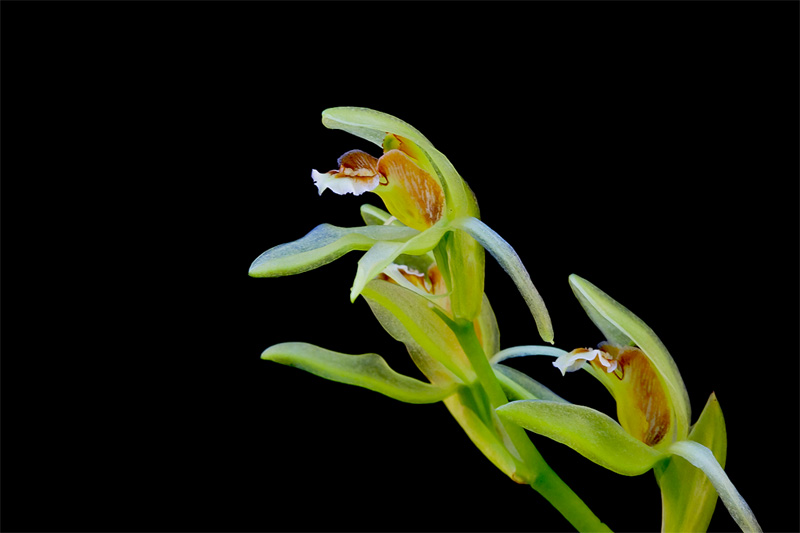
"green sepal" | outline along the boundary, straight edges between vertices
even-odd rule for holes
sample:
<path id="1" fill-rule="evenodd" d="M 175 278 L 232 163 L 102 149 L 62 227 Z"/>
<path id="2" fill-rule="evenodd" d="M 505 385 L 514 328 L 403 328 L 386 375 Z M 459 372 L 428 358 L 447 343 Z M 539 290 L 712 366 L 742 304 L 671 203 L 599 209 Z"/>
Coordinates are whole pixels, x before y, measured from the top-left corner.
<path id="1" fill-rule="evenodd" d="M 652 329 L 630 311 L 590 282 L 574 274 L 569 277 L 570 285 L 575 295 L 591 320 L 605 336 L 608 341 L 621 346 L 630 345 L 638 346 L 652 363 L 664 385 L 676 417 L 676 432 L 672 440 L 683 440 L 688 435 L 690 416 L 690 405 L 688 393 L 675 363 L 668 351 Z"/>
<path id="2" fill-rule="evenodd" d="M 402 254 L 413 255 L 422 255 L 434 249 L 442 237 L 448 230 L 446 223 L 440 222 L 423 232 L 419 233 L 405 241 L 382 241 L 374 244 L 361 258 L 358 263 L 358 269 L 351 289 L 350 298 L 354 302 L 366 285 Z M 379 227 L 400 229 L 399 227 L 389 226 L 366 226 L 373 229 Z"/>
<path id="3" fill-rule="evenodd" d="M 526 374 L 515 369 L 501 364 L 494 364 L 492 367 L 505 393 L 510 401 L 519 400 L 545 400 L 565 403 L 569 403 L 546 387 Z"/>
<path id="4" fill-rule="evenodd" d="M 523 263 L 511 245 L 480 220 L 474 217 L 463 217 L 453 221 L 453 226 L 465 231 L 493 256 L 514 282 L 530 310 L 537 326 L 540 335 L 543 340 L 552 344 L 554 336 L 552 324 L 549 314 L 543 300 L 534 285 Z"/>
<path id="5" fill-rule="evenodd" d="M 656 478 L 661 490 L 662 502 L 662 532 L 705 532 L 712 518 L 718 495 L 711 482 L 704 473 L 679 456 L 674 456 L 655 469 Z M 712 393 L 698 420 L 694 425 L 688 438 L 710 449 L 720 466 L 724 468 L 727 450 L 727 438 L 724 419 L 716 396 Z"/>
<path id="6" fill-rule="evenodd" d="M 375 305 L 381 306 L 387 312 L 391 313 L 415 342 L 428 354 L 464 383 L 471 383 L 476 379 L 457 337 L 434 310 L 437 306 L 422 296 L 393 283 L 380 280 L 373 280 L 366 285 L 362 293 L 375 313 Z"/>
<path id="7" fill-rule="evenodd" d="M 385 225 L 404 226 L 404 224 L 398 220 L 389 213 L 384 210 L 370 204 L 362 204 L 360 208 L 360 213 L 364 222 L 368 225 Z"/>
<path id="8" fill-rule="evenodd" d="M 398 373 L 391 369 L 384 359 L 377 354 L 372 353 L 357 355 L 344 354 L 321 348 L 310 344 L 292 342 L 274 345 L 263 352 L 261 358 L 302 369 L 313 374 L 334 381 L 366 388 L 403 402 L 419 404 L 433 403 L 441 401 L 455 392 L 456 388 L 455 383 L 445 386 L 435 386 Z"/>
<path id="9" fill-rule="evenodd" d="M 583 406 L 552 401 L 534 400 L 513 401 L 496 409 L 498 415 L 503 419 L 516 424 L 530 431 L 545 436 L 570 447 L 588 459 L 619 474 L 631 476 L 643 474 L 667 456 L 629 435 L 616 421 L 599 411 Z"/>
<path id="10" fill-rule="evenodd" d="M 368 250 L 377 243 L 385 241 L 400 244 L 418 235 L 419 231 L 403 226 L 369 226 L 350 228 L 344 228 L 322 223 L 302 238 L 292 242 L 276 246 L 262 253 L 250 266 L 249 275 L 253 277 L 274 277 L 301 273 L 317 268 L 333 261 L 353 250 Z"/>
<path id="11" fill-rule="evenodd" d="M 730 480 L 710 449 L 703 445 L 692 440 L 683 440 L 674 443 L 669 447 L 668 452 L 681 457 L 703 472 L 708 478 L 716 490 L 720 498 L 732 517 L 744 532 L 760 532 L 761 529 L 751 509 Z"/>
<path id="12" fill-rule="evenodd" d="M 448 234 L 447 239 L 446 250 L 452 283 L 450 296 L 452 310 L 454 315 L 470 320 L 475 319 L 481 311 L 482 297 L 484 291 L 485 269 L 485 252 L 483 247 L 465 231 L 455 230 Z"/>

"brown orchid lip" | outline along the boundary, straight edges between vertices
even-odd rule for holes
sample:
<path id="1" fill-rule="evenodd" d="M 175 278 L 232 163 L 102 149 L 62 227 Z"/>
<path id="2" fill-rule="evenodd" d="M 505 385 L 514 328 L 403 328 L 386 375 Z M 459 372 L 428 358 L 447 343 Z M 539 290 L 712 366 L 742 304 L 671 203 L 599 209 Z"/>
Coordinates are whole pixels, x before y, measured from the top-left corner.
<path id="1" fill-rule="evenodd" d="M 617 368 L 612 374 L 618 384 L 612 387 L 618 406 L 618 417 L 621 425 L 631 434 L 649 446 L 653 446 L 662 441 L 667 434 L 672 420 L 671 411 L 665 390 L 656 371 L 647 356 L 637 347 L 618 347 L 608 344 L 602 344 L 599 348 L 607 353 L 618 363 Z"/>

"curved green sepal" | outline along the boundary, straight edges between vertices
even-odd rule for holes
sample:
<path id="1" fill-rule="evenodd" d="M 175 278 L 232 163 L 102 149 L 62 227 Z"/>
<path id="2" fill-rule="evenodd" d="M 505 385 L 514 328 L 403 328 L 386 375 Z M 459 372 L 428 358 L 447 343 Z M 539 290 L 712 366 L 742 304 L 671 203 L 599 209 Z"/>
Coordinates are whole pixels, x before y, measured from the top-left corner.
<path id="1" fill-rule="evenodd" d="M 384 210 L 370 204 L 361 204 L 360 211 L 362 218 L 367 225 L 385 225 L 404 226 L 404 224 L 398 220 L 389 213 Z"/>
<path id="2" fill-rule="evenodd" d="M 654 366 L 663 382 L 675 411 L 676 419 L 676 440 L 685 439 L 688 434 L 690 417 L 690 404 L 688 394 L 675 362 L 653 330 L 634 314 L 587 280 L 573 274 L 569 278 L 570 285 L 575 295 L 590 318 L 610 342 L 623 346 L 633 344 L 642 350 Z"/>
<path id="3" fill-rule="evenodd" d="M 554 338 L 553 329 L 550 317 L 543 300 L 534 285 L 523 263 L 510 244 L 480 220 L 474 217 L 463 217 L 454 221 L 452 225 L 465 231 L 492 254 L 492 255 L 513 280 L 530 310 L 536 323 L 541 338 L 546 342 L 552 343 Z"/>
<path id="4" fill-rule="evenodd" d="M 673 456 L 669 461 L 657 467 L 655 471 L 662 497 L 662 532 L 706 532 L 712 517 L 718 496 L 711 482 L 704 473 L 679 456 Z M 716 396 L 712 393 L 698 420 L 694 425 L 688 438 L 710 449 L 720 466 L 724 468 L 727 450 L 727 438 L 724 419 Z"/>
<path id="5" fill-rule="evenodd" d="M 497 352 L 490 360 L 491 364 L 496 364 L 511 358 L 542 355 L 556 358 L 569 353 L 564 350 L 551 346 L 526 345 L 508 348 Z"/>
<path id="6" fill-rule="evenodd" d="M 367 250 L 378 242 L 385 241 L 401 243 L 410 239 L 419 234 L 417 230 L 402 226 L 369 226 L 350 228 L 344 228 L 322 223 L 299 240 L 276 246 L 262 253 L 250 266 L 249 275 L 253 277 L 273 277 L 296 274 L 317 268 L 333 261 L 353 250 Z"/>
<path id="7" fill-rule="evenodd" d="M 389 114 L 366 108 L 345 106 L 326 109 L 322 113 L 322 121 L 324 126 L 331 129 L 341 129 L 382 147 L 387 133 L 391 133 L 411 140 L 423 149 L 429 149 L 434 147 L 424 135 L 411 125 Z"/>
<path id="8" fill-rule="evenodd" d="M 697 468 L 703 471 L 713 485 L 730 514 L 742 530 L 746 532 L 760 532 L 761 529 L 752 511 L 730 480 L 710 449 L 697 442 L 689 440 L 674 442 L 669 448 L 668 452 L 681 457 L 685 459 Z"/>
<path id="9" fill-rule="evenodd" d="M 466 231 L 456 230 L 448 234 L 446 242 L 447 263 L 450 270 L 452 285 L 450 296 L 453 315 L 470 320 L 475 319 L 481 311 L 482 297 L 484 291 L 485 271 L 485 252 L 481 244 L 472 237 Z"/>
<path id="10" fill-rule="evenodd" d="M 337 382 L 363 387 L 380 393 L 397 400 L 409 403 L 422 404 L 439 402 L 454 393 L 456 388 L 455 384 L 445 387 L 435 386 L 398 373 L 391 369 L 382 357 L 373 353 L 358 355 L 349 355 L 328 350 L 306 343 L 282 343 L 271 347 L 263 352 L 261 358 L 302 369 L 318 376 Z"/>
<path id="11" fill-rule="evenodd" d="M 420 255 L 431 251 L 448 230 L 447 225 L 441 222 L 405 241 L 379 242 L 372 246 L 362 257 L 359 261 L 356 275 L 350 294 L 351 301 L 355 301 L 366 285 L 402 254 L 411 255 Z M 400 227 L 390 226 L 366 226 L 370 228 L 379 228 L 377 227 L 400 229 Z"/>
<path id="12" fill-rule="evenodd" d="M 500 335 L 496 317 L 486 294 L 483 294 L 482 301 L 481 310 L 476 320 L 480 333 L 481 342 L 484 352 L 487 357 L 491 357 L 500 350 Z"/>
<path id="13" fill-rule="evenodd" d="M 470 383 L 475 380 L 475 375 L 463 350 L 456 336 L 434 309 L 435 305 L 424 297 L 393 283 L 380 280 L 374 280 L 365 286 L 362 294 L 375 313 L 375 305 L 381 306 L 386 312 L 391 313 L 418 345 L 429 355 L 465 383 Z"/>
<path id="14" fill-rule="evenodd" d="M 588 459 L 619 474 L 632 476 L 643 474 L 667 456 L 641 442 L 630 435 L 615 421 L 606 415 L 588 407 L 551 401 L 531 400 L 510 402 L 496 409 L 499 416 L 528 430 L 545 436 L 570 447 Z"/>
<path id="15" fill-rule="evenodd" d="M 544 400 L 565 403 L 570 403 L 565 400 L 537 381 L 522 372 L 507 366 L 500 364 L 491 365 L 509 400 Z"/>

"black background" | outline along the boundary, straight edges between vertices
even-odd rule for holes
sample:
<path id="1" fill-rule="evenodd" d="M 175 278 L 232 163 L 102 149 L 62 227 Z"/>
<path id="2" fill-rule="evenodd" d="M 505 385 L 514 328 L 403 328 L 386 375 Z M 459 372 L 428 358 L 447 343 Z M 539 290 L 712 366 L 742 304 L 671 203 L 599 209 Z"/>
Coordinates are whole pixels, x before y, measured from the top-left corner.
<path id="1" fill-rule="evenodd" d="M 396 115 L 420 129 L 454 164 L 478 196 L 484 221 L 516 247 L 550 309 L 558 346 L 570 349 L 602 340 L 571 294 L 566 278 L 573 271 L 595 283 L 646 321 L 669 347 L 689 390 L 695 419 L 714 390 L 726 416 L 729 440 L 727 471 L 766 531 L 797 531 L 798 526 L 798 3 L 2 3 L 2 528 L 7 531 L 302 531 L 378 530 L 481 531 L 564 530 L 570 527 L 539 495 L 504 478 L 474 447 L 441 405 L 409 405 L 259 360 L 260 351 L 277 342 L 302 340 L 349 353 L 379 352 L 399 371 L 415 373 L 402 346 L 387 336 L 362 301 L 348 302 L 357 253 L 313 272 L 279 280 L 247 277 L 249 263 L 268 247 L 298 238 L 321 222 L 359 226 L 358 205 L 378 197 L 318 196 L 309 176 L 311 169 L 329 170 L 344 150 L 377 148 L 320 124 L 321 110 L 338 104 L 370 107 Z M 629 479 L 610 473 L 556 443 L 532 437 L 547 460 L 604 521 L 617 530 L 657 530 L 660 525 L 659 491 L 651 474 Z M 532 319 L 510 280 L 489 257 L 486 287 L 498 317 L 504 347 L 538 342 Z M 613 402 L 599 384 L 576 374 L 563 379 L 544 359 L 513 362 L 571 400 L 613 412 Z M 710 529 L 738 529 L 720 503 Z"/>

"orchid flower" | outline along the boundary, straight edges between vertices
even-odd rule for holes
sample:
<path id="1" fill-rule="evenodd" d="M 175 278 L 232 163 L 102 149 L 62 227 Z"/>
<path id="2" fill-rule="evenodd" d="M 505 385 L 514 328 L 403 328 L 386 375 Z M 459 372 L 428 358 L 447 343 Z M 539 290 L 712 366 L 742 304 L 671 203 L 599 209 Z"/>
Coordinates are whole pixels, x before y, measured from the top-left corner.
<path id="1" fill-rule="evenodd" d="M 618 422 L 604 414 L 588 407 L 570 404 L 558 399 L 522 399 L 496 409 L 502 419 L 565 444 L 599 465 L 623 475 L 639 475 L 653 469 L 662 494 L 662 531 L 706 531 L 713 513 L 718 494 L 737 524 L 745 531 L 761 531 L 752 511 L 723 471 L 727 448 L 725 425 L 717 397 L 712 394 L 697 422 L 691 426 L 689 397 L 675 363 L 664 345 L 645 323 L 594 285 L 573 274 L 569 280 L 574 293 L 589 316 L 607 339 L 595 349 L 579 348 L 568 353 L 549 347 L 529 347 L 494 355 L 493 365 L 507 357 L 532 354 L 557 355 L 554 365 L 564 374 L 583 368 L 587 370 L 607 388 L 616 401 Z"/>
<path id="2" fill-rule="evenodd" d="M 344 130 L 382 147 L 384 154 L 377 158 L 360 150 L 351 150 L 338 159 L 338 169 L 325 173 L 312 170 L 312 177 L 320 194 L 327 190 L 340 194 L 360 194 L 371 192 L 379 196 L 397 223 L 348 228 L 322 224 L 299 240 L 269 249 L 256 259 L 250 267 L 250 276 L 269 277 L 300 273 L 326 264 L 353 250 L 366 251 L 360 260 L 350 294 L 351 301 L 355 300 L 367 284 L 402 255 L 418 256 L 432 252 L 436 257 L 445 284 L 449 291 L 454 317 L 471 321 L 480 314 L 484 280 L 484 249 L 488 250 L 512 278 L 530 309 L 542 339 L 550 343 L 553 339 L 552 325 L 545 306 L 526 269 L 511 246 L 480 220 L 477 203 L 472 192 L 447 158 L 440 152 L 416 129 L 395 117 L 369 109 L 339 106 L 322 112 L 322 122 L 328 128 Z"/>
<path id="3" fill-rule="evenodd" d="M 372 353 L 357 355 L 343 354 L 301 342 L 278 343 L 264 351 L 261 358 L 302 369 L 328 379 L 373 390 L 403 402 L 423 404 L 443 401 L 457 422 L 487 458 L 514 481 L 533 486 L 579 530 L 608 530 L 546 463 L 520 427 L 502 422 L 494 409 L 509 402 L 503 388 L 517 382 L 512 378 L 498 376 L 488 359 L 499 351 L 499 332 L 494 314 L 484 291 L 484 249 L 489 250 L 511 276 L 529 306 L 543 341 L 552 342 L 552 328 L 547 311 L 514 249 L 480 220 L 474 195 L 449 162 L 423 135 L 407 124 L 386 114 L 360 108 L 334 108 L 323 112 L 323 123 L 330 128 L 342 129 L 382 146 L 384 154 L 378 157 L 353 149 L 339 158 L 338 169 L 323 173 L 314 170 L 311 176 L 321 195 L 327 189 L 339 194 L 377 193 L 388 211 L 367 204 L 360 209 L 366 226 L 345 229 L 324 223 L 299 240 L 267 250 L 252 263 L 250 276 L 269 277 L 300 273 L 326 264 L 355 249 L 367 252 L 361 257 L 351 291 L 351 301 L 361 295 L 386 331 L 403 344 L 428 382 L 394 372 L 382 356 Z"/>

